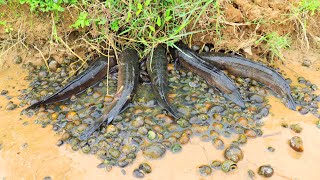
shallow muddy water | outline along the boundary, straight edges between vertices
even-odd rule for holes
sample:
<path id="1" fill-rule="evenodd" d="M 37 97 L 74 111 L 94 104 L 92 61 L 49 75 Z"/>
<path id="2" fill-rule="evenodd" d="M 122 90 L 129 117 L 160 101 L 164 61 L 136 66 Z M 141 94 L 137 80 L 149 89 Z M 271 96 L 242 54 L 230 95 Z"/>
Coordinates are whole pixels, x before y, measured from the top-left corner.
<path id="1" fill-rule="evenodd" d="M 54 179 L 92 179 L 93 176 L 96 179 L 135 179 L 132 175 L 133 169 L 137 168 L 141 162 L 148 162 L 152 168 L 152 173 L 145 176 L 145 179 L 250 179 L 246 173 L 250 169 L 256 172 L 259 166 L 269 164 L 274 168 L 275 172 L 271 179 L 317 179 L 319 176 L 320 167 L 317 162 L 320 162 L 320 130 L 316 127 L 315 123 L 318 119 L 311 114 L 303 115 L 288 109 L 276 97 L 268 97 L 271 105 L 270 115 L 264 119 L 265 124 L 262 128 L 264 135 L 250 140 L 240 148 L 244 151 L 244 159 L 238 163 L 238 169 L 230 173 L 224 173 L 220 170 L 213 170 L 213 173 L 207 177 L 203 177 L 199 175 L 197 167 L 201 165 L 208 164 L 213 160 L 223 160 L 223 150 L 217 150 L 213 147 L 211 142 L 203 142 L 196 138 L 192 138 L 188 144 L 183 146 L 182 151 L 176 154 L 167 151 L 165 156 L 161 159 L 157 160 L 147 160 L 139 153 L 137 158 L 132 165 L 125 168 L 126 175 L 124 175 L 121 168 L 113 167 L 111 172 L 95 167 L 101 162 L 94 156 L 86 155 L 78 151 L 76 152 L 71 149 L 70 145 L 55 146 L 60 137 L 53 131 L 51 125 L 44 128 L 37 124 L 34 124 L 34 118 L 28 118 L 20 116 L 21 107 L 11 111 L 4 110 L 8 101 L 4 96 L 0 96 L 0 143 L 2 147 L 0 151 L 0 178 L 13 179 L 42 179 L 47 176 L 49 176 Z M 12 64 L 11 68 L 0 71 L 0 90 L 5 89 L 9 91 L 8 95 L 14 97 L 10 100 L 19 104 L 16 97 L 19 93 L 17 90 L 27 88 L 28 82 L 23 80 L 27 72 Z M 302 67 L 298 62 L 294 62 L 289 59 L 286 67 L 279 67 L 286 72 L 287 76 L 295 80 L 298 76 L 302 76 L 309 80 L 320 88 L 320 73 L 315 69 Z M 296 152 L 289 147 L 287 140 L 296 135 L 300 136 L 303 140 L 304 144 L 304 152 L 300 153 Z M 303 129 L 299 135 L 288 128 L 280 127 L 283 122 L 290 124 L 299 123 Z M 266 149 L 270 146 L 274 147 L 275 151 L 271 152 Z M 256 174 L 256 179 L 263 179 L 257 173 Z M 319 94 L 319 90 L 315 93 Z"/>

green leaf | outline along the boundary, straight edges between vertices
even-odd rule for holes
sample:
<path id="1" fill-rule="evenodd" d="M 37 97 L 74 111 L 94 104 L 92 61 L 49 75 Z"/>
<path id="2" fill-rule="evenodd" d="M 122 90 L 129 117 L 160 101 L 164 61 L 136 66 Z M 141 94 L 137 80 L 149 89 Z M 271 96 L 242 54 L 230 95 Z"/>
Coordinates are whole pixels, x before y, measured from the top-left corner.
<path id="1" fill-rule="evenodd" d="M 157 18 L 157 22 L 156 22 L 159 27 L 161 26 L 161 19 L 159 15 Z"/>
<path id="2" fill-rule="evenodd" d="M 151 1 L 152 0 L 146 0 L 146 2 L 144 4 L 145 7 L 149 6 L 149 5 Z"/>
<path id="3" fill-rule="evenodd" d="M 115 31 L 116 33 L 119 29 L 119 20 L 115 20 L 117 21 L 113 21 L 111 24 L 111 30 Z"/>
<path id="4" fill-rule="evenodd" d="M 155 32 L 155 28 L 153 26 L 149 26 L 149 29 L 153 32 Z"/>
<path id="5" fill-rule="evenodd" d="M 130 22 L 128 21 L 130 20 L 132 16 L 130 11 L 129 10 L 126 20 L 126 22 Z"/>

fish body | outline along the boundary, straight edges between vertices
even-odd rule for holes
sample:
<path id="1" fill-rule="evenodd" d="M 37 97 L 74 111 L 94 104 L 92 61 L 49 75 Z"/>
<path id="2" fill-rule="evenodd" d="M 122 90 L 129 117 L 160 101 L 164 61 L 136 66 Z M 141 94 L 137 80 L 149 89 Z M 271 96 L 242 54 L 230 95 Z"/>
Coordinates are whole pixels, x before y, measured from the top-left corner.
<path id="1" fill-rule="evenodd" d="M 166 50 L 162 45 L 158 45 L 158 46 L 153 52 L 152 57 L 150 56 L 147 60 L 147 70 L 151 80 L 151 85 L 157 101 L 162 107 L 163 108 L 167 110 L 173 117 L 177 118 L 181 118 L 183 116 L 169 103 L 168 98 L 168 70 L 167 65 L 168 67 L 168 62 L 166 56 Z"/>
<path id="2" fill-rule="evenodd" d="M 179 49 L 174 50 L 173 55 L 173 57 L 178 57 L 179 59 L 179 63 L 184 67 L 189 70 L 194 72 L 206 80 L 208 84 L 215 87 L 223 93 L 225 97 L 232 101 L 236 104 L 243 108 L 245 107 L 244 101 L 243 100 L 234 82 L 219 69 L 213 65 L 205 61 L 196 54 L 184 44 L 180 42 L 176 44 L 178 48 Z"/>
<path id="3" fill-rule="evenodd" d="M 80 93 L 98 82 L 106 76 L 108 71 L 108 60 L 106 57 L 100 57 L 87 69 L 66 85 L 59 90 L 57 91 L 53 94 L 29 106 L 27 109 L 33 108 L 38 106 L 42 104 L 50 104 L 56 102 L 62 101 L 66 99 L 71 97 L 73 95 Z M 112 57 L 109 61 L 110 63 L 110 67 L 116 66 L 116 62 Z"/>
<path id="4" fill-rule="evenodd" d="M 92 126 L 88 128 L 80 135 L 79 139 L 84 140 L 88 139 L 92 133 L 96 130 L 105 122 L 108 124 L 117 116 L 130 100 L 136 87 L 138 83 L 139 77 L 139 59 L 138 55 L 136 51 L 132 49 L 126 49 L 119 55 L 118 74 L 118 80 L 117 91 L 111 103 L 107 108 L 104 114 L 95 121 Z"/>
<path id="5" fill-rule="evenodd" d="M 248 59 L 238 56 L 221 53 L 206 53 L 199 56 L 209 63 L 221 69 L 226 69 L 229 73 L 237 76 L 248 77 L 257 81 L 261 82 L 267 86 L 273 91 L 277 93 L 286 98 L 286 106 L 292 110 L 296 110 L 296 105 L 291 95 L 291 92 L 289 84 L 286 81 L 278 72 L 273 69 L 266 66 L 260 63 L 254 62 Z"/>

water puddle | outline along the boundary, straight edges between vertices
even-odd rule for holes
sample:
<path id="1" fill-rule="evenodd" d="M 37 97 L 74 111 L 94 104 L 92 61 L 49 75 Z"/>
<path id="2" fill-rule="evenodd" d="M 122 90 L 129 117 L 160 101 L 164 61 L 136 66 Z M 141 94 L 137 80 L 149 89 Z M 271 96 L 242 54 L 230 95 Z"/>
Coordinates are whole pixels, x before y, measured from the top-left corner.
<path id="1" fill-rule="evenodd" d="M 247 172 L 250 169 L 256 172 L 259 166 L 269 164 L 274 168 L 275 172 L 272 179 L 318 179 L 320 168 L 318 164 L 320 161 L 319 148 L 320 150 L 320 130 L 316 127 L 315 123 L 318 119 L 311 114 L 303 115 L 288 109 L 277 99 L 273 97 L 269 97 L 269 102 L 272 107 L 270 111 L 270 115 L 264 120 L 265 124 L 262 129 L 264 133 L 262 137 L 251 139 L 245 145 L 241 146 L 244 153 L 244 159 L 238 163 L 238 170 L 226 174 L 219 170 L 214 170 L 211 176 L 205 177 L 201 177 L 198 172 L 197 167 L 204 164 L 208 164 L 213 160 L 223 160 L 223 151 L 216 150 L 210 142 L 203 142 L 197 138 L 192 138 L 189 143 L 183 146 L 182 152 L 175 154 L 167 151 L 165 156 L 160 160 L 147 160 L 139 153 L 133 164 L 125 168 L 125 173 L 119 167 L 113 167 L 111 172 L 95 167 L 101 162 L 96 157 L 73 151 L 69 144 L 59 147 L 55 145 L 61 136 L 55 134 L 50 125 L 44 128 L 34 123 L 34 118 L 20 117 L 21 107 L 11 111 L 4 110 L 8 101 L 5 96 L 0 96 L 0 143 L 2 147 L 0 151 L 0 178 L 13 179 L 42 179 L 47 176 L 57 179 L 92 179 L 93 176 L 97 179 L 135 179 L 132 175 L 133 169 L 137 168 L 141 162 L 147 162 L 151 165 L 153 170 L 151 174 L 146 175 L 144 179 L 249 179 Z M 17 96 L 19 94 L 18 90 L 28 87 L 27 81 L 23 80 L 27 73 L 25 70 L 17 70 L 18 66 L 14 66 L 8 69 L 0 71 L 0 90 L 5 89 L 9 90 L 8 95 L 14 97 L 10 100 L 18 103 Z M 296 79 L 299 76 L 304 76 L 313 83 L 320 87 L 320 73 L 315 70 L 301 68 L 300 64 L 293 62 L 284 68 L 288 78 Z M 298 153 L 291 149 L 288 144 L 288 139 L 298 134 L 303 139 L 304 147 L 304 153 Z M 281 124 L 285 122 L 289 124 L 299 123 L 303 129 L 301 133 L 297 134 L 288 128 L 281 127 Z M 269 146 L 275 148 L 274 152 L 267 151 Z M 260 180 L 260 176 L 256 174 L 256 178 Z"/>

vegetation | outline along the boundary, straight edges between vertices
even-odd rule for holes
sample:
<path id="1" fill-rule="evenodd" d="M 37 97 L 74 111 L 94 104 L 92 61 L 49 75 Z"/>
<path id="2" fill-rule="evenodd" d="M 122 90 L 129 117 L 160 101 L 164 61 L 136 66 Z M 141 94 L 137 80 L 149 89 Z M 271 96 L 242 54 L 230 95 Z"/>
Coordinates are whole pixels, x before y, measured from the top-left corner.
<path id="1" fill-rule="evenodd" d="M 267 27 L 277 24 L 292 22 L 300 26 L 299 32 L 309 48 L 309 42 L 307 32 L 308 17 L 313 16 L 320 12 L 320 0 L 302 0 L 291 6 L 289 14 L 283 14 L 287 17 L 286 19 L 272 20 L 262 17 L 250 21 L 244 16 L 244 23 L 232 22 L 226 21 L 226 4 L 230 3 L 229 1 L 215 0 L 131 0 L 124 1 L 118 0 L 107 0 L 103 2 L 98 1 L 76 0 L 19 0 L 18 3 L 28 5 L 32 14 L 45 15 L 49 15 L 53 17 L 52 26 L 52 34 L 50 39 L 72 51 L 67 42 L 62 38 L 58 36 L 57 29 L 61 21 L 62 13 L 71 12 L 78 18 L 68 25 L 70 32 L 75 31 L 81 32 L 80 40 L 88 45 L 100 53 L 111 47 L 115 50 L 120 49 L 125 46 L 130 46 L 139 50 L 141 56 L 148 55 L 157 44 L 162 43 L 173 46 L 175 42 L 183 38 L 192 43 L 193 34 L 210 33 L 215 37 L 215 44 L 219 44 L 220 40 L 224 40 L 231 37 L 225 37 L 225 26 L 232 26 L 239 35 L 245 28 L 252 28 L 264 25 Z M 278 58 L 283 59 L 282 50 L 290 46 L 292 36 L 292 32 L 280 33 L 276 30 L 270 31 L 261 30 L 257 33 L 253 31 L 250 37 L 254 38 L 255 46 L 261 46 L 266 51 L 271 52 L 272 58 Z M 0 27 L 5 27 L 7 34 L 13 30 L 10 24 L 0 17 Z M 15 0 L 0 0 L 0 6 L 11 3 L 15 3 Z"/>

